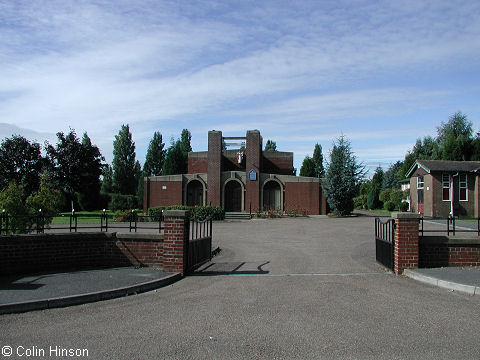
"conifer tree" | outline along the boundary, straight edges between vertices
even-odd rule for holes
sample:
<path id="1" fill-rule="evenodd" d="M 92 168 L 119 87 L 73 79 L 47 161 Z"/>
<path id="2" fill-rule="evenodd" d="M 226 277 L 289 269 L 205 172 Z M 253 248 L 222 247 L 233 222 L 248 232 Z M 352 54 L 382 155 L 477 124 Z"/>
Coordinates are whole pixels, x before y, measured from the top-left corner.
<path id="1" fill-rule="evenodd" d="M 313 157 L 313 161 L 315 165 L 315 175 L 313 176 L 319 177 L 323 177 L 325 172 L 323 162 L 322 146 L 317 143 L 314 148 Z"/>
<path id="2" fill-rule="evenodd" d="M 129 129 L 129 125 L 122 125 L 122 126 L 113 143 L 113 175 L 112 180 L 114 192 L 126 195 L 135 195 L 137 188 L 137 177 L 135 171 L 136 158 L 135 149 L 135 144 L 132 140 L 132 135 Z"/>
<path id="3" fill-rule="evenodd" d="M 343 216 L 351 213 L 354 207 L 353 198 L 356 194 L 358 187 L 365 175 L 365 168 L 363 164 L 359 163 L 351 149 L 350 142 L 342 135 L 333 145 L 330 155 L 330 161 L 328 165 L 325 179 L 323 183 L 323 189 L 328 202 L 332 210 L 337 214 Z"/>

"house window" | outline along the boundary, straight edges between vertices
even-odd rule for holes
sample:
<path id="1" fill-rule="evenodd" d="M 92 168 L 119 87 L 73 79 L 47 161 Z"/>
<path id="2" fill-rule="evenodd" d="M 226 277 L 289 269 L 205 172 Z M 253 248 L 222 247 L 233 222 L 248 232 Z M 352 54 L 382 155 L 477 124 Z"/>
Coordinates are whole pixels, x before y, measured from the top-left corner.
<path id="1" fill-rule="evenodd" d="M 442 200 L 445 201 L 450 201 L 450 195 L 451 179 L 450 174 L 443 174 L 442 177 Z"/>
<path id="2" fill-rule="evenodd" d="M 464 173 L 459 175 L 459 200 L 462 201 L 468 201 L 467 181 L 467 174 Z"/>
<path id="3" fill-rule="evenodd" d="M 423 189 L 424 187 L 424 176 L 419 175 L 417 178 L 417 189 Z"/>

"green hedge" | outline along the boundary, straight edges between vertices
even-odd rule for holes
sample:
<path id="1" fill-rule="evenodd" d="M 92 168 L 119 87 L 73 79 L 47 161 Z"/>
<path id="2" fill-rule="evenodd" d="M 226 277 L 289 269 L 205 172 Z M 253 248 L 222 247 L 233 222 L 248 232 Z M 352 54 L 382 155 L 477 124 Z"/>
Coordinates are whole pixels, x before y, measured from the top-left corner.
<path id="1" fill-rule="evenodd" d="M 154 221 L 158 221 L 160 218 L 163 210 L 190 210 L 190 219 L 200 221 L 210 216 L 214 220 L 224 220 L 224 213 L 222 208 L 217 206 L 201 206 L 191 207 L 180 205 L 174 205 L 172 206 L 163 206 L 153 207 L 148 209 L 148 216 L 152 216 Z"/>

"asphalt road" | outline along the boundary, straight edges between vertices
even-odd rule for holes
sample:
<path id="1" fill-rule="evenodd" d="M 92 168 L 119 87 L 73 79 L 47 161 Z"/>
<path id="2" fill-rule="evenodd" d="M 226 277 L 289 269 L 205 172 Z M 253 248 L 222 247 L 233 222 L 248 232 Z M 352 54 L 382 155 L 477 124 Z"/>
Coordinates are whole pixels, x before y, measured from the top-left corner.
<path id="1" fill-rule="evenodd" d="M 155 292 L 68 308 L 0 316 L 0 347 L 10 346 L 15 356 L 8 358 L 22 358 L 15 353 L 25 354 L 25 349 L 40 352 L 38 359 L 58 358 L 58 348 L 87 350 L 90 359 L 378 359 L 480 359 L 479 337 L 480 329 L 480 298 L 433 287 L 386 272 L 374 262 L 373 218 L 359 217 L 339 219 L 315 218 L 258 220 L 243 222 L 219 222 L 214 224 L 214 243 L 222 248 L 222 252 L 201 272 Z"/>

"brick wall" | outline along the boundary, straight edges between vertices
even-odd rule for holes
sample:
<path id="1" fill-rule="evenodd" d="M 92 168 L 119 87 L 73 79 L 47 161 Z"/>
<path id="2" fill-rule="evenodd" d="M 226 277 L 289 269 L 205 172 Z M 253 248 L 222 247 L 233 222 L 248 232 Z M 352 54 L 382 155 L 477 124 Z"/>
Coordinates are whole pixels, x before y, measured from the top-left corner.
<path id="1" fill-rule="evenodd" d="M 149 187 L 148 192 L 149 196 L 148 207 L 163 206 L 178 205 L 182 205 L 183 190 L 182 187 L 182 181 L 149 181 Z"/>
<path id="2" fill-rule="evenodd" d="M 98 233 L 71 233 L 67 234 L 44 234 L 0 236 L 0 251 L 2 258 L 0 265 L 0 274 L 17 274 L 85 269 L 136 265 L 161 265 L 162 257 L 163 237 L 159 234 L 132 234 Z"/>
<path id="3" fill-rule="evenodd" d="M 250 131 L 247 131 L 246 142 L 246 150 L 245 154 L 246 158 L 246 171 L 247 175 L 246 186 L 245 208 L 249 208 L 251 203 L 252 209 L 260 207 L 260 170 L 262 166 L 261 162 L 262 144 L 262 139 L 258 130 L 254 130 Z M 248 173 L 253 169 L 257 174 L 257 179 L 253 181 L 248 179 Z"/>
<path id="4" fill-rule="evenodd" d="M 395 228 L 394 259 L 394 272 L 397 274 L 402 274 L 405 269 L 418 268 L 419 258 L 419 250 L 418 246 L 419 242 L 418 227 L 418 221 L 419 215 L 410 213 L 393 213 L 392 216 L 395 220 L 396 230 Z"/>
<path id="5" fill-rule="evenodd" d="M 268 152 L 263 152 L 262 167 L 262 172 L 274 174 L 290 175 L 294 175 L 293 158 L 293 153 L 289 152 Z"/>
<path id="6" fill-rule="evenodd" d="M 316 215 L 321 213 L 321 195 L 320 186 L 318 182 L 294 182 L 288 183 L 288 181 L 285 185 L 285 209 L 286 211 L 300 208 L 304 209 L 308 209 L 310 214 Z"/>
<path id="7" fill-rule="evenodd" d="M 189 153 L 188 162 L 188 173 L 190 174 L 207 173 L 208 169 L 208 153 L 205 152 L 203 157 L 199 154 L 191 155 Z"/>
<path id="8" fill-rule="evenodd" d="M 466 238 L 462 239 L 457 237 L 450 238 L 446 236 L 424 236 L 419 243 L 419 267 L 423 267 L 427 268 L 432 267 L 461 266 L 480 266 L 480 239 Z"/>
<path id="9" fill-rule="evenodd" d="M 207 201 L 207 205 L 221 206 L 221 179 L 222 157 L 222 133 L 219 131 L 209 131 L 208 136 L 208 156 L 207 173 L 208 184 Z"/>

